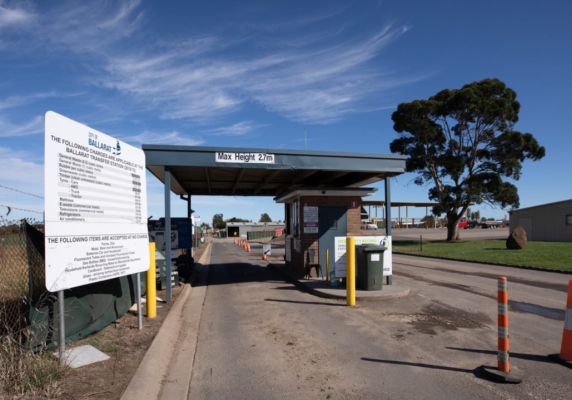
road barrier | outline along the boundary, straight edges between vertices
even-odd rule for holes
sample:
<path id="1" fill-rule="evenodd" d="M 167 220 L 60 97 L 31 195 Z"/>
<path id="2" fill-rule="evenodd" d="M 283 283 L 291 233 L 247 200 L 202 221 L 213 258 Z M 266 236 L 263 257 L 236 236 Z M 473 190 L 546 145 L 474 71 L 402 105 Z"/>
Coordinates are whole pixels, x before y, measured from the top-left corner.
<path id="1" fill-rule="evenodd" d="M 560 354 L 553 354 L 549 356 L 551 359 L 571 368 L 572 368 L 572 280 L 569 280 L 568 292 L 565 316 L 565 322 L 564 327 Z"/>
<path id="2" fill-rule="evenodd" d="M 497 293 L 498 303 L 498 345 L 497 366 L 482 366 L 483 371 L 490 377 L 501 382 L 512 383 L 521 383 L 524 377 L 520 371 L 513 366 L 511 369 L 509 357 L 509 332 L 508 309 L 508 283 L 506 277 L 498 277 L 498 289 Z"/>

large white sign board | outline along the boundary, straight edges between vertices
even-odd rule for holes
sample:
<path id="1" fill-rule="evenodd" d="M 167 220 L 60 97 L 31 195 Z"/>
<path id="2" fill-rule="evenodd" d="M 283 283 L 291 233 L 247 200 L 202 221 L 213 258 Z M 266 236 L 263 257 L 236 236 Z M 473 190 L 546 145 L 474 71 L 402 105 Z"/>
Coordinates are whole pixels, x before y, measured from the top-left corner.
<path id="1" fill-rule="evenodd" d="M 53 112 L 47 112 L 45 119 L 45 218 L 46 286 L 49 291 L 54 292 L 145 271 L 149 268 L 145 160 L 143 151 Z"/>
<path id="2" fill-rule="evenodd" d="M 376 244 L 384 246 L 389 249 L 384 252 L 383 259 L 383 276 L 392 276 L 392 240 L 391 236 L 355 236 L 355 245 L 366 244 Z M 335 237 L 335 278 L 346 278 L 346 237 Z"/>

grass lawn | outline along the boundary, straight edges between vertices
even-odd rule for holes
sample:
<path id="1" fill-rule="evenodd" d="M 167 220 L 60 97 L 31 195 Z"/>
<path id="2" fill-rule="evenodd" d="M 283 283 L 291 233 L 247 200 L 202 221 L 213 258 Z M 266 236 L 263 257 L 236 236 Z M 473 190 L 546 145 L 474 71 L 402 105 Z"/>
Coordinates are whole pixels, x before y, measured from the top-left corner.
<path id="1" fill-rule="evenodd" d="M 566 242 L 528 242 L 524 250 L 507 250 L 505 246 L 505 240 L 483 240 L 479 241 L 468 241 L 452 242 L 440 241 L 423 243 L 423 251 L 420 251 L 419 242 L 393 242 L 393 250 L 398 252 L 421 255 L 486 262 L 532 267 L 538 267 L 572 271 L 572 243 Z"/>

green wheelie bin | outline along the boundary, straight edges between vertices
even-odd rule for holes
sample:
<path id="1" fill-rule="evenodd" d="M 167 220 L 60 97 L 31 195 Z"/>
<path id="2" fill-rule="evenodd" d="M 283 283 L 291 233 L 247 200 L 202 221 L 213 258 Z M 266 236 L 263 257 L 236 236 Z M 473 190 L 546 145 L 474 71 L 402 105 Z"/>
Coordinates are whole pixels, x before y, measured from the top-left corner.
<path id="1" fill-rule="evenodd" d="M 374 244 L 363 244 L 359 245 L 356 245 L 356 258 L 357 280 L 357 285 L 360 290 L 372 291 L 377 290 L 382 290 L 383 274 L 383 254 L 387 249 L 386 247 Z"/>

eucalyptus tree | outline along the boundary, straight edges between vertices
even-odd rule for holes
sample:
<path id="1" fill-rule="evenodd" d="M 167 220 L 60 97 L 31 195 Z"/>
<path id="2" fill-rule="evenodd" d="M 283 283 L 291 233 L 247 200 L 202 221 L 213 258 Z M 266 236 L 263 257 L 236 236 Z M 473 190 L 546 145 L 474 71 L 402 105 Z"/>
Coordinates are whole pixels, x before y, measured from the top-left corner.
<path id="1" fill-rule="evenodd" d="M 523 133 L 515 130 L 521 108 L 515 92 L 498 79 L 485 79 L 464 86 L 460 89 L 445 89 L 426 100 L 418 100 L 400 104 L 392 116 L 394 128 L 400 136 L 390 144 L 391 152 L 409 156 L 406 171 L 418 174 L 414 181 L 417 185 L 429 185 L 429 199 L 441 203 L 432 209 L 435 215 L 446 214 L 448 223 L 447 240 L 459 240 L 458 224 L 471 202 L 479 204 L 483 203 L 504 208 L 519 206 L 519 197 L 515 183 L 521 176 L 522 163 L 527 159 L 537 161 L 545 156 L 545 150 L 530 133 Z"/>

